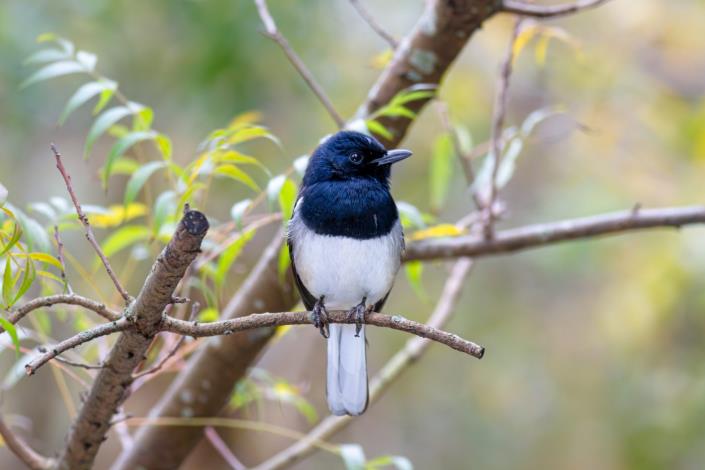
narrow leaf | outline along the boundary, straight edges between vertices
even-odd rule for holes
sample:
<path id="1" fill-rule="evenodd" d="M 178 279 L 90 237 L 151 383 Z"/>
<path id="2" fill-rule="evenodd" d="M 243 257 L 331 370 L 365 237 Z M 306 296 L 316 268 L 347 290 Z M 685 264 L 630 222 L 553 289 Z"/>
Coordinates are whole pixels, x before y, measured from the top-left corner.
<path id="1" fill-rule="evenodd" d="M 9 335 L 15 348 L 16 357 L 19 358 L 20 354 L 20 344 L 19 339 L 15 325 L 11 323 L 6 319 L 0 316 L 0 324 L 3 328 Z"/>
<path id="2" fill-rule="evenodd" d="M 24 88 L 30 85 L 41 81 L 60 76 L 82 72 L 85 72 L 84 66 L 76 62 L 67 60 L 65 61 L 55 62 L 45 66 L 33 74 L 20 85 L 20 88 Z"/>
<path id="3" fill-rule="evenodd" d="M 124 196 L 124 204 L 127 205 L 134 201 L 136 197 L 151 175 L 160 169 L 166 166 L 165 162 L 161 161 L 154 161 L 146 164 L 133 173 L 127 184 Z"/>
<path id="4" fill-rule="evenodd" d="M 117 86 L 116 82 L 108 81 L 94 81 L 85 84 L 79 88 L 69 100 L 62 113 L 59 119 L 59 124 L 63 124 L 68 117 L 72 112 L 95 96 L 99 94 L 106 89 L 110 89 L 114 90 Z"/>
<path id="5" fill-rule="evenodd" d="M 449 189 L 450 181 L 453 175 L 453 167 L 454 153 L 451 136 L 446 133 L 439 136 L 435 141 L 429 169 L 430 199 L 432 208 L 437 211 L 442 208 L 446 200 Z"/>
<path id="6" fill-rule="evenodd" d="M 84 157 L 87 157 L 95 141 L 113 125 L 125 117 L 133 113 L 131 109 L 126 106 L 117 106 L 109 109 L 98 116 L 89 131 L 85 144 Z"/>
<path id="7" fill-rule="evenodd" d="M 260 189 L 256 182 L 245 172 L 239 168 L 233 165 L 229 164 L 224 164 L 219 166 L 215 169 L 214 174 L 226 176 L 234 180 L 242 183 L 246 185 L 250 188 L 259 193 Z"/>
<path id="8" fill-rule="evenodd" d="M 128 225 L 121 228 L 114 232 L 101 244 L 105 255 L 109 257 L 122 250 L 140 241 L 148 240 L 151 236 L 151 231 L 146 227 L 142 226 Z"/>
<path id="9" fill-rule="evenodd" d="M 102 175 L 103 188 L 107 187 L 107 182 L 112 172 L 112 167 L 116 159 L 134 145 L 142 141 L 153 139 L 157 136 L 156 132 L 152 131 L 141 131 L 137 132 L 133 132 L 119 139 L 112 147 L 108 155 Z"/>

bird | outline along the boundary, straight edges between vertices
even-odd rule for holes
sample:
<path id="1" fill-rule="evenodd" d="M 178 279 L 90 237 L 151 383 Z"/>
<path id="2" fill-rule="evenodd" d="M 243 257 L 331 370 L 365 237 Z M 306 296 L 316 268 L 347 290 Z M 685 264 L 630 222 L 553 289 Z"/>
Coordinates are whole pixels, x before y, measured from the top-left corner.
<path id="1" fill-rule="evenodd" d="M 404 237 L 396 204 L 390 192 L 391 165 L 412 156 L 412 152 L 404 149 L 388 150 L 373 137 L 356 131 L 343 130 L 334 134 L 319 144 L 309 159 L 288 225 L 287 240 L 294 280 L 305 307 L 311 312 L 313 323 L 327 340 L 327 363 L 326 396 L 329 409 L 333 415 L 360 415 L 366 410 L 369 398 L 366 360 L 365 315 L 372 311 L 379 312 L 387 299 L 400 266 L 404 245 Z M 352 324 L 328 324 L 328 309 L 347 311 Z"/>

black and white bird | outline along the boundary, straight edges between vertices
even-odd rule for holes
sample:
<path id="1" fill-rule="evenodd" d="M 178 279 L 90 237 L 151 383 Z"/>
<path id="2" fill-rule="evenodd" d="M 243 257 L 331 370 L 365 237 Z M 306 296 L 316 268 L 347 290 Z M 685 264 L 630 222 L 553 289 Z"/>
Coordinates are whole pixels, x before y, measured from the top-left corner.
<path id="1" fill-rule="evenodd" d="M 390 192 L 389 183 L 391 165 L 410 156 L 410 151 L 401 149 L 388 151 L 375 139 L 359 132 L 341 131 L 328 138 L 313 153 L 308 164 L 289 225 L 287 238 L 294 277 L 305 307 L 313 312 L 314 323 L 327 339 L 327 402 L 334 415 L 359 415 L 365 411 L 368 401 L 368 393 L 364 315 L 369 310 L 379 311 L 387 298 L 400 265 L 404 242 L 402 230 L 395 202 Z M 327 324 L 326 309 L 350 311 L 357 324 Z"/>

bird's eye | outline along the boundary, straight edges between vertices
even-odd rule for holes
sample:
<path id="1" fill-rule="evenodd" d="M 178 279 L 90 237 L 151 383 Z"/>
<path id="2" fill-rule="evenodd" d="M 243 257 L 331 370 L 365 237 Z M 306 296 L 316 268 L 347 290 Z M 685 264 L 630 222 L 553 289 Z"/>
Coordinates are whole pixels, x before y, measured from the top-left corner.
<path id="1" fill-rule="evenodd" d="M 362 162 L 363 158 L 361 154 L 359 153 L 351 153 L 349 156 L 350 161 L 355 164 L 358 164 Z"/>

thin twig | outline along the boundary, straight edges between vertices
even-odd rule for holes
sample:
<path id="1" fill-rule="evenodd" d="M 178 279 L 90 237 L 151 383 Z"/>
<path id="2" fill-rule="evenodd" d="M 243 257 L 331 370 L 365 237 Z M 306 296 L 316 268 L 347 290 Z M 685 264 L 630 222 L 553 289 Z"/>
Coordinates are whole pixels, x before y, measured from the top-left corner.
<path id="1" fill-rule="evenodd" d="M 77 334 L 55 345 L 51 348 L 25 365 L 25 370 L 27 375 L 33 375 L 37 369 L 52 359 L 66 351 L 75 348 L 96 338 L 118 332 L 128 330 L 134 326 L 126 317 L 119 320 L 103 324 Z"/>
<path id="2" fill-rule="evenodd" d="M 231 469 L 236 470 L 247 470 L 247 469 L 232 452 L 217 432 L 212 426 L 207 426 L 205 429 L 205 435 L 208 440 L 221 457 L 227 462 Z"/>
<path id="3" fill-rule="evenodd" d="M 54 238 L 57 244 L 57 258 L 59 262 L 61 267 L 60 272 L 61 277 L 64 284 L 64 291 L 69 294 L 73 294 L 73 291 L 68 281 L 66 272 L 66 268 L 63 251 L 64 247 L 63 243 L 61 239 L 59 230 L 58 225 L 54 225 Z"/>
<path id="4" fill-rule="evenodd" d="M 0 417 L 0 435 L 4 441 L 14 454 L 32 470 L 44 470 L 53 466 L 54 460 L 44 456 L 32 449 L 28 443 L 14 433 L 5 422 L 1 415 Z"/>
<path id="5" fill-rule="evenodd" d="M 106 271 L 111 279 L 117 290 L 128 305 L 133 299 L 124 288 L 115 274 L 106 255 L 105 255 L 96 239 L 88 219 L 83 210 L 73 188 L 70 175 L 65 168 L 62 161 L 62 157 L 55 145 L 51 143 L 51 148 L 56 160 L 56 165 L 64 180 L 68 191 L 76 210 L 79 220 L 84 227 L 86 232 L 86 237 L 100 258 L 104 266 Z"/>
<path id="6" fill-rule="evenodd" d="M 57 294 L 49 296 L 37 298 L 30 301 L 18 308 L 11 310 L 8 319 L 10 323 L 15 324 L 21 320 L 26 315 L 34 310 L 59 304 L 75 305 L 83 307 L 94 312 L 107 320 L 113 321 L 118 319 L 123 315 L 107 307 L 103 303 L 75 294 Z M 0 333 L 4 331 L 0 326 Z"/>
<path id="7" fill-rule="evenodd" d="M 335 416 L 331 415 L 322 420 L 304 437 L 282 451 L 253 468 L 252 470 L 275 470 L 285 468 L 317 450 L 316 443 L 327 439 L 354 420 L 349 416 Z M 394 355 L 371 380 L 369 396 L 370 402 L 374 403 L 388 387 L 410 365 L 419 359 L 432 342 L 426 338 L 415 337 L 408 340 L 403 348 Z M 465 280 L 472 266 L 472 261 L 468 259 L 460 259 L 455 263 L 447 280 L 437 305 L 426 324 L 436 328 L 442 328 L 452 316 Z"/>
<path id="8" fill-rule="evenodd" d="M 610 0 L 580 0 L 573 3 L 558 5 L 538 5 L 521 1 L 509 0 L 503 0 L 499 11 L 533 17 L 544 18 L 563 16 L 576 13 L 588 9 L 597 7 Z"/>
<path id="9" fill-rule="evenodd" d="M 64 364 L 75 367 L 82 368 L 88 370 L 96 370 L 101 369 L 105 366 L 96 364 L 89 364 L 70 360 L 64 358 L 60 356 L 56 356 L 54 359 Z"/>
<path id="10" fill-rule="evenodd" d="M 233 319 L 201 324 L 194 322 L 187 322 L 168 317 L 163 318 L 161 328 L 165 331 L 169 331 L 195 337 L 223 335 L 227 335 L 241 331 L 274 326 L 313 324 L 311 314 L 307 311 L 299 312 L 259 313 Z M 484 356 L 484 348 L 472 342 L 450 333 L 410 320 L 399 315 L 390 315 L 372 312 L 365 316 L 365 324 L 389 328 L 413 334 L 442 343 L 458 351 L 463 352 L 479 359 Z M 348 311 L 328 311 L 328 321 L 332 323 L 343 323 L 348 324 L 355 323 L 355 319 L 350 317 Z"/>
<path id="11" fill-rule="evenodd" d="M 260 17 L 265 27 L 265 34 L 279 45 L 282 49 L 290 62 L 295 68 L 326 109 L 339 128 L 343 127 L 345 123 L 341 116 L 337 112 L 323 89 L 316 81 L 312 74 L 301 59 L 292 48 L 286 39 L 279 31 L 274 20 L 269 11 L 265 0 L 254 0 Z"/>
<path id="12" fill-rule="evenodd" d="M 501 136 L 507 109 L 509 80 L 511 75 L 514 58 L 514 45 L 520 32 L 523 20 L 520 16 L 515 24 L 503 62 L 501 66 L 500 75 L 496 93 L 494 106 L 491 139 L 492 143 L 491 162 L 490 192 L 487 200 L 484 206 L 484 214 L 485 218 L 484 223 L 484 234 L 487 239 L 492 238 L 495 218 L 494 206 L 498 191 L 497 184 L 497 176 L 501 160 L 502 153 Z"/>
<path id="13" fill-rule="evenodd" d="M 181 336 L 167 354 L 163 357 L 152 367 L 139 373 L 133 375 L 133 378 L 136 380 L 159 371 L 163 368 L 167 361 L 173 357 L 183 344 L 187 336 Z M 197 302 L 193 302 L 191 308 L 190 320 L 193 320 L 197 315 L 200 309 L 200 304 Z"/>
<path id="14" fill-rule="evenodd" d="M 359 0 L 350 0 L 350 2 L 355 9 L 356 9 L 358 13 L 369 26 L 384 40 L 389 43 L 392 49 L 396 49 L 398 45 L 398 41 L 389 33 L 382 28 L 376 21 L 373 17 L 364 7 Z"/>

